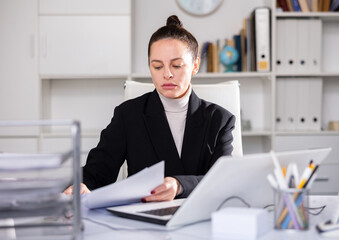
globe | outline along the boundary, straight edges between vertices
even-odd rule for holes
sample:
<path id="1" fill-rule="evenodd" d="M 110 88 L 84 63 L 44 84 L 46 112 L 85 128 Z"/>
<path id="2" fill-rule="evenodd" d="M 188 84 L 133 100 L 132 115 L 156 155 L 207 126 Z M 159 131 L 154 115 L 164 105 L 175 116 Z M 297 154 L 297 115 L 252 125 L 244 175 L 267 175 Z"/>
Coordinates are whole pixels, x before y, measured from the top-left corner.
<path id="1" fill-rule="evenodd" d="M 238 62 L 239 58 L 239 54 L 237 50 L 233 47 L 225 44 L 222 50 L 219 54 L 220 62 L 224 65 L 226 69 L 225 72 L 234 72 L 234 65 Z"/>

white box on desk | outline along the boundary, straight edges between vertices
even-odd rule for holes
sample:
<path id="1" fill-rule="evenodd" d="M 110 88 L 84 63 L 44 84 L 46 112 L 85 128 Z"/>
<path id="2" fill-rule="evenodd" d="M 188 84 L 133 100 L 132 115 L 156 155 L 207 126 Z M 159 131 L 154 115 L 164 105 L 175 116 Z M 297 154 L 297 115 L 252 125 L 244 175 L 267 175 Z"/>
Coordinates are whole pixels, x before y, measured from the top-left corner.
<path id="1" fill-rule="evenodd" d="M 231 207 L 227 207 L 216 212 L 212 213 L 212 233 L 214 237 L 223 237 L 241 239 L 255 239 L 269 231 L 271 227 L 267 210 L 263 209 L 255 208 L 247 208 Z"/>

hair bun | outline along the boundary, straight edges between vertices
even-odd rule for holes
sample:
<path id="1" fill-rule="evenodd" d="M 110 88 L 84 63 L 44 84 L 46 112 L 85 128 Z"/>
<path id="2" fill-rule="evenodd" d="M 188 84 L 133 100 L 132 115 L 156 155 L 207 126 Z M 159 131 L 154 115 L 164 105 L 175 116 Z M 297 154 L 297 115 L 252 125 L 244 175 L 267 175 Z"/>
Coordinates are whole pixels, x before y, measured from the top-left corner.
<path id="1" fill-rule="evenodd" d="M 168 17 L 166 24 L 168 26 L 175 26 L 179 28 L 183 26 L 182 22 L 179 19 L 176 15 L 170 15 L 172 16 Z"/>

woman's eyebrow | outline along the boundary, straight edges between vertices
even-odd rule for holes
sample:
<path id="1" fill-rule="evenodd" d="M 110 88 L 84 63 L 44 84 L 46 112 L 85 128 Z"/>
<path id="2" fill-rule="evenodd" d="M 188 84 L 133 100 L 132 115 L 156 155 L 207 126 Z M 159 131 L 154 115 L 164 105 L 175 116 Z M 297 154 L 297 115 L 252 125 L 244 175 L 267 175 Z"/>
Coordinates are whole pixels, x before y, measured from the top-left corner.
<path id="1" fill-rule="evenodd" d="M 153 62 L 157 62 L 162 63 L 162 61 L 160 60 L 153 59 L 155 60 L 151 60 L 151 64 Z"/>
<path id="2" fill-rule="evenodd" d="M 171 59 L 171 61 L 182 60 L 184 59 L 179 57 L 177 58 Z"/>

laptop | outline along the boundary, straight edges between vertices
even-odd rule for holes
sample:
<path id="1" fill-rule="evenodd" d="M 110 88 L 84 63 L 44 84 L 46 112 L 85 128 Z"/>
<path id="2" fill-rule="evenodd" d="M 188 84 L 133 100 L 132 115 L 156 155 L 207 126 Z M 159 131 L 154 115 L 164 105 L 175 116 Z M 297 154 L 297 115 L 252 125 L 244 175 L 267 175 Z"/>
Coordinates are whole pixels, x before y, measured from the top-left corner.
<path id="1" fill-rule="evenodd" d="M 267 179 L 268 174 L 273 173 L 274 165 L 270 153 L 263 153 L 259 154 L 252 154 L 239 157 L 224 156 L 220 157 L 192 192 L 187 199 L 177 199 L 172 201 L 162 202 L 139 203 L 123 206 L 110 207 L 106 209 L 116 215 L 121 217 L 154 223 L 164 225 L 169 228 L 185 225 L 210 219 L 212 213 L 218 209 L 225 207 L 245 207 L 244 201 L 252 207 L 257 207 L 262 208 L 273 203 L 273 191 Z M 290 162 L 296 163 L 299 172 L 302 172 L 308 165 L 311 160 L 318 166 L 326 158 L 331 150 L 331 148 L 324 148 L 320 149 L 315 149 L 283 152 L 275 153 L 281 165 L 287 166 Z"/>

